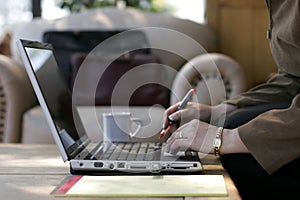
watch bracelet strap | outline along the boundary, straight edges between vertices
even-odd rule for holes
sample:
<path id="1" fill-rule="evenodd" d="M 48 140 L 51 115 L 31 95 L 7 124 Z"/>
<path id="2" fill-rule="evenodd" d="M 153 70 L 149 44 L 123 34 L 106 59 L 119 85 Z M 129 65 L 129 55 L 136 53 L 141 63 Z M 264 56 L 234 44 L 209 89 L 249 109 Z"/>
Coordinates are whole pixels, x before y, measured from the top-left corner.
<path id="1" fill-rule="evenodd" d="M 215 156 L 220 157 L 220 150 L 222 143 L 222 134 L 224 129 L 223 127 L 219 127 L 217 130 L 216 136 L 214 142 L 214 152 Z"/>

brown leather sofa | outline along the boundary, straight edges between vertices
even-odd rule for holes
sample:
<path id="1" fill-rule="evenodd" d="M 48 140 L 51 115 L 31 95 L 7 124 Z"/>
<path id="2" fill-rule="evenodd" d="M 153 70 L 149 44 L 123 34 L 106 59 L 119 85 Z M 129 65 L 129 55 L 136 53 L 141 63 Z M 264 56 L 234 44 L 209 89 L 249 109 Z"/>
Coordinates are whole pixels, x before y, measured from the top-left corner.
<path id="1" fill-rule="evenodd" d="M 5 56 L 0 55 L 0 111 L 0 141 L 5 143 L 10 142 L 20 142 L 20 137 L 22 122 L 22 117 L 24 112 L 29 109 L 37 103 L 30 83 L 24 68 L 20 66 L 11 59 Z"/>
<path id="2" fill-rule="evenodd" d="M 61 19 L 51 21 L 47 21 L 42 19 L 36 19 L 29 23 L 18 26 L 13 32 L 12 45 L 12 58 L 0 56 L 0 142 L 44 143 L 52 143 L 53 141 L 50 131 L 42 112 L 37 102 L 31 86 L 21 62 L 15 44 L 16 39 L 21 38 L 41 41 L 43 33 L 50 30 L 115 30 L 145 27 L 156 27 L 170 30 L 190 39 L 202 47 L 190 45 L 182 41 L 167 35 L 161 35 L 150 29 L 146 34 L 149 40 L 150 45 L 157 46 L 165 44 L 170 45 L 176 48 L 180 47 L 180 50 L 184 56 L 185 60 L 171 57 L 167 54 L 158 51 L 153 53 L 159 56 L 162 64 L 173 69 L 172 73 L 167 73 L 165 77 L 166 85 L 171 89 L 177 74 L 181 70 L 182 66 L 187 65 L 186 60 L 190 60 L 197 57 L 205 51 L 210 52 L 217 52 L 216 36 L 209 27 L 189 21 L 159 14 L 146 13 L 133 9 L 120 10 L 112 8 L 106 8 L 86 11 L 82 13 L 77 13 Z M 134 117 L 138 117 L 143 119 L 145 123 L 144 131 L 142 138 L 158 138 L 151 133 L 157 133 L 161 128 L 162 115 L 165 108 L 159 105 L 153 106 L 144 106 L 141 105 L 129 107 Z M 110 106 L 96 106 L 98 120 L 90 117 L 92 108 L 89 106 L 80 106 L 79 111 L 91 137 L 97 140 L 101 139 L 101 135 L 95 127 L 101 124 L 101 117 L 102 113 L 110 111 Z M 232 81 L 234 85 L 239 85 L 239 88 L 229 84 L 235 95 L 245 89 L 245 84 L 244 75 L 239 65 L 230 58 L 220 54 L 214 54 L 213 60 L 216 60 L 217 65 L 222 65 L 222 63 L 232 63 L 237 70 L 231 70 L 235 75 L 230 77 L 239 77 L 237 82 Z M 175 98 L 173 97 L 171 103 L 181 98 L 180 93 L 185 93 L 184 87 L 180 92 L 176 92 Z M 121 111 L 128 110 L 128 107 L 119 106 L 115 109 Z M 196 65 L 201 65 L 202 60 L 200 58 L 200 63 L 192 63 Z"/>

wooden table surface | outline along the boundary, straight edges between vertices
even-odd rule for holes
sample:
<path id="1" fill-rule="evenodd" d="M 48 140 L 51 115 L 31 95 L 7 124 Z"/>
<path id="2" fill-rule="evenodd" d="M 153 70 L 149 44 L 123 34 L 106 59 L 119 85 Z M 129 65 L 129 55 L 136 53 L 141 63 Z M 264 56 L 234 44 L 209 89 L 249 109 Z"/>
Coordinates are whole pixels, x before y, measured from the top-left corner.
<path id="1" fill-rule="evenodd" d="M 0 185 L 1 183 L 0 191 L 1 199 L 14 200 L 34 200 L 55 199 L 55 197 L 51 193 L 63 180 L 70 176 L 68 163 L 63 162 L 55 145 L 19 144 L 0 144 Z M 183 199 L 187 200 L 214 199 L 241 199 L 232 181 L 220 164 L 212 155 L 202 159 L 204 170 L 204 174 L 220 174 L 224 176 L 228 193 L 228 197 L 191 197 L 165 198 L 167 197 L 155 198 L 151 197 L 152 200 L 164 199 L 173 200 Z M 113 199 L 150 199 L 148 198 L 110 198 Z M 68 199 L 81 200 L 87 198 L 66 198 Z"/>

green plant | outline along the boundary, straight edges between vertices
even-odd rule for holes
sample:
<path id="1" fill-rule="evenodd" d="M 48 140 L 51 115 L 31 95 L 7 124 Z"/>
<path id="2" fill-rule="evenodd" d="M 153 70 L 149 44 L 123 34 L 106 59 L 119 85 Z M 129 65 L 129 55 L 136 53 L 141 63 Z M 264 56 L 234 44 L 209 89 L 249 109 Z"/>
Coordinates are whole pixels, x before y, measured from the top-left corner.
<path id="1" fill-rule="evenodd" d="M 118 0 L 63 0 L 59 1 L 60 8 L 66 8 L 72 12 L 78 12 L 86 9 L 97 8 L 107 6 L 116 6 Z M 170 10 L 166 2 L 166 0 L 123 0 L 126 4 L 126 6 L 130 7 L 134 7 L 142 10 L 154 12 L 159 12 L 168 11 Z"/>

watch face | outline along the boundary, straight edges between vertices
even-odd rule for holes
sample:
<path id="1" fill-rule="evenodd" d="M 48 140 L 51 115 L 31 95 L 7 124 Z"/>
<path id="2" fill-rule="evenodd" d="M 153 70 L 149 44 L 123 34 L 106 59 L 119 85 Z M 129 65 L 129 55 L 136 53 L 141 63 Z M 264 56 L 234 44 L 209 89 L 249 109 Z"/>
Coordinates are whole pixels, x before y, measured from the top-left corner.
<path id="1" fill-rule="evenodd" d="M 214 146 L 215 148 L 218 147 L 218 149 L 221 145 L 221 139 L 220 138 L 216 138 L 214 142 Z"/>

